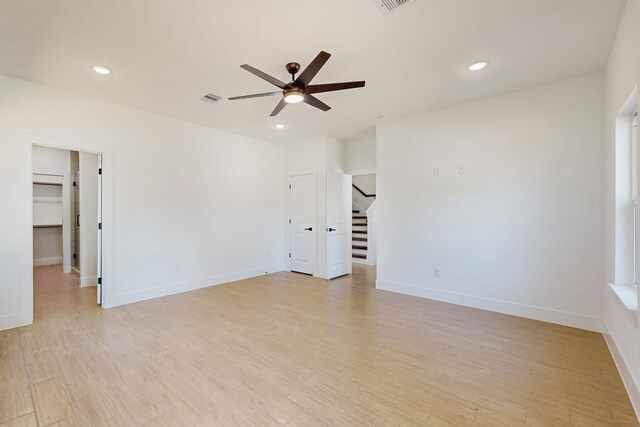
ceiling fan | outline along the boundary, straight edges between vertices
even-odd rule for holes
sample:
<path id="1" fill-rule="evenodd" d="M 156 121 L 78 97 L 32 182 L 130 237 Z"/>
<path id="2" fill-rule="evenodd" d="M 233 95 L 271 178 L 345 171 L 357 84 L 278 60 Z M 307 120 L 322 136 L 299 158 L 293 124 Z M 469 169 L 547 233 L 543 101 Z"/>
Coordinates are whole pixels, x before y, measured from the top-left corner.
<path id="1" fill-rule="evenodd" d="M 301 67 L 299 63 L 293 62 L 286 64 L 286 70 L 292 77 L 291 83 L 285 83 L 247 64 L 241 65 L 242 68 L 279 88 L 279 91 L 233 97 L 229 98 L 231 100 L 254 98 L 281 95 L 282 98 L 270 115 L 275 116 L 288 104 L 292 104 L 304 102 L 323 111 L 327 111 L 332 108 L 312 95 L 312 94 L 341 90 L 364 87 L 366 81 L 360 81 L 310 85 L 311 81 L 325 64 L 331 56 L 328 52 L 321 51 L 306 69 L 296 78 L 296 74 L 299 72 Z"/>

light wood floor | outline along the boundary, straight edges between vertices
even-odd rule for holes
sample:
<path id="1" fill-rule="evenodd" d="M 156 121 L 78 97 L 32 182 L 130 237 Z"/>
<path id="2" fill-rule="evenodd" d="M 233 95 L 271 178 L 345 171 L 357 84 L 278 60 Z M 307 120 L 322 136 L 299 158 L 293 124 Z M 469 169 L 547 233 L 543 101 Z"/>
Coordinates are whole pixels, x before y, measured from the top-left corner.
<path id="1" fill-rule="evenodd" d="M 374 290 L 374 271 L 356 264 L 353 276 L 329 282 L 301 275 L 280 273 L 107 310 L 95 306 L 95 288 L 80 289 L 74 276 L 62 275 L 60 266 L 38 267 L 35 272 L 35 324 L 0 333 L 0 424 L 14 426 L 216 426 L 220 425 L 315 426 L 424 426 L 479 425 L 489 426 L 638 425 L 621 381 L 601 334 Z"/>

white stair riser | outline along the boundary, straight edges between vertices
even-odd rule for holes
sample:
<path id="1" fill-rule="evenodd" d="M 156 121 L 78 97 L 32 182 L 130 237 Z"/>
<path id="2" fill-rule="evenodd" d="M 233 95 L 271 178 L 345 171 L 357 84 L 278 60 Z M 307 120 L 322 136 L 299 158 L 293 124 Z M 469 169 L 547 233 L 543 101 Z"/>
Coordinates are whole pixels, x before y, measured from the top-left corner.
<path id="1" fill-rule="evenodd" d="M 353 216 L 357 216 L 359 218 L 352 218 L 352 231 L 363 231 L 366 233 L 353 233 L 351 237 L 358 238 L 367 238 L 367 219 L 363 213 L 354 213 Z M 366 257 L 367 254 L 367 249 L 352 249 L 352 255 L 363 255 Z M 364 241 L 359 241 L 353 240 L 351 245 L 359 246 L 363 246 L 367 247 L 368 242 Z M 352 258 L 356 262 L 365 262 L 366 258 L 364 259 L 360 258 Z"/>

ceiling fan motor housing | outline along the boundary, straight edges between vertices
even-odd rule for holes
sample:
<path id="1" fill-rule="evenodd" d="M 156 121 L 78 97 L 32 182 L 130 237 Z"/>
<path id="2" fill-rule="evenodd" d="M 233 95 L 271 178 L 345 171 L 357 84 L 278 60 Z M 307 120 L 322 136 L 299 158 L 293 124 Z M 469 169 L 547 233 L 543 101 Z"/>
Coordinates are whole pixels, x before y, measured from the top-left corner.
<path id="1" fill-rule="evenodd" d="M 287 64 L 286 67 L 287 72 L 293 76 L 298 73 L 301 67 L 299 63 L 293 62 L 291 62 Z"/>

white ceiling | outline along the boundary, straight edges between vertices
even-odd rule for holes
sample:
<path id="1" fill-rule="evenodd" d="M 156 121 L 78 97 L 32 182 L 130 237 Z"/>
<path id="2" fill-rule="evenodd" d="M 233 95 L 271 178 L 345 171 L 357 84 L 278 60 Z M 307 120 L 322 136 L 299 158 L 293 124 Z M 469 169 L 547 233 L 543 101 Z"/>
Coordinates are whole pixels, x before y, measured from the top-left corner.
<path id="1" fill-rule="evenodd" d="M 370 0 L 217 0 L 0 0 L 0 73 L 71 90 L 93 98 L 265 140 L 284 143 L 296 142 L 319 136 L 329 136 L 345 140 L 371 134 L 378 116 L 400 117 L 583 74 L 603 70 L 626 0 L 416 0 L 388 17 L 382 14 Z M 326 113 L 303 104 L 287 106 L 277 118 L 269 117 L 279 98 L 267 98 L 209 103 L 200 98 L 209 91 L 224 97 L 270 91 L 276 88 L 238 67 L 245 62 L 286 82 L 285 63 L 296 60 L 304 68 L 322 49 L 334 55 L 316 77 L 314 83 L 367 80 L 366 88 L 316 95 L 334 108 Z M 479 59 L 491 62 L 486 70 L 473 74 L 465 68 Z M 90 71 L 95 64 L 106 65 L 115 71 L 107 78 Z M 276 122 L 288 126 L 283 130 L 274 129 Z"/>

